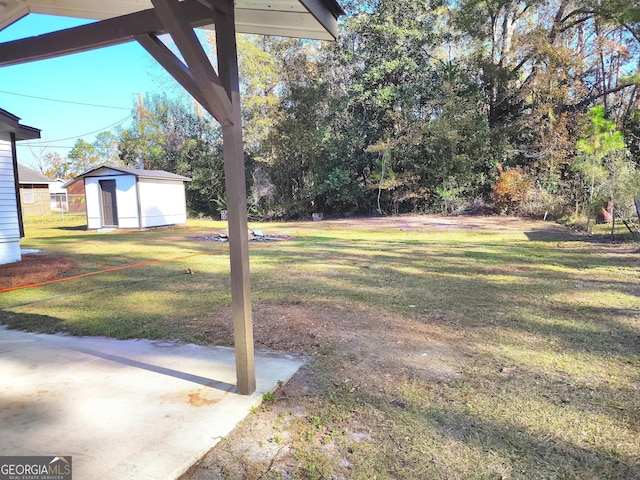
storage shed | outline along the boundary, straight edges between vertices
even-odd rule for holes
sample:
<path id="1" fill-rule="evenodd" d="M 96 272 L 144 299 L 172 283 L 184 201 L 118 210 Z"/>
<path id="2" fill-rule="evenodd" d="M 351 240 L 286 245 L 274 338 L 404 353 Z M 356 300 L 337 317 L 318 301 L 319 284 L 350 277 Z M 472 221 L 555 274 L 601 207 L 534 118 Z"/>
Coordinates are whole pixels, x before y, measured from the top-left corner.
<path id="1" fill-rule="evenodd" d="M 16 141 L 30 139 L 40 138 L 40 130 L 19 124 L 20 118 L 0 108 L 0 264 L 15 262 L 21 260 L 20 245 L 20 239 L 24 234 L 20 204 L 17 155 L 16 148 Z"/>
<path id="2" fill-rule="evenodd" d="M 79 181 L 84 182 L 88 229 L 117 228 L 136 229 L 172 225 L 184 225 L 186 221 L 186 203 L 184 182 L 191 181 L 190 178 L 159 170 L 142 170 L 111 166 L 102 166 L 90 170 L 73 179 L 64 186 L 67 187 Z"/>

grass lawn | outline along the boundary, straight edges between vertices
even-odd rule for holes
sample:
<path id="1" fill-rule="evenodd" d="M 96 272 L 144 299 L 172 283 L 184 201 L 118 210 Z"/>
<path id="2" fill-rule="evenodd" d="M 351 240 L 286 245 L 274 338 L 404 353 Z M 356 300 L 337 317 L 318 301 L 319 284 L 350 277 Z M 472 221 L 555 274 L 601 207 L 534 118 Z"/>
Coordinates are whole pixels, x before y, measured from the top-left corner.
<path id="1" fill-rule="evenodd" d="M 397 218 L 251 225 L 268 233 L 292 236 L 290 241 L 250 244 L 256 346 L 304 354 L 310 360 L 288 384 L 265 396 L 265 403 L 185 477 L 192 480 L 208 478 L 509 479 L 640 479 L 640 248 L 631 242 L 608 243 L 605 231 L 588 238 L 553 224 L 500 217 L 480 218 L 401 217 Z M 0 293 L 0 322 L 13 328 L 123 338 L 169 338 L 205 344 L 232 344 L 227 245 L 202 238 L 225 229 L 224 223 L 192 219 L 187 227 L 141 232 L 98 234 L 72 222 L 27 225 L 23 247 L 74 258 L 75 266 L 65 277 L 148 261 L 136 267 L 23 290 Z"/>

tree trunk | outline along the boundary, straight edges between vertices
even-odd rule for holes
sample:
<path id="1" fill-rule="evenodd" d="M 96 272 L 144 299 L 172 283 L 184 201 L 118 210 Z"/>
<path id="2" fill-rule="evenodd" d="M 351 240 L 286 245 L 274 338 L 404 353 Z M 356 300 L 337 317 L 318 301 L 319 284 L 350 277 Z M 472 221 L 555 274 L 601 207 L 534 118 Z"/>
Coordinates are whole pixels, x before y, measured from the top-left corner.
<path id="1" fill-rule="evenodd" d="M 611 198 L 611 219 L 612 223 L 611 230 L 611 238 L 612 242 L 615 241 L 615 200 L 613 196 Z"/>
<path id="2" fill-rule="evenodd" d="M 382 189 L 382 183 L 384 179 L 385 172 L 386 156 L 386 151 L 382 151 L 382 157 L 381 176 L 378 188 L 377 203 L 378 212 L 381 216 L 382 214 L 381 206 L 380 202 Z"/>
<path id="3" fill-rule="evenodd" d="M 608 91 L 606 79 L 606 69 L 604 57 L 603 48 L 600 43 L 598 50 L 599 61 L 601 81 L 602 90 L 601 91 L 603 94 L 603 103 L 605 114 L 606 116 L 608 112 L 608 98 L 607 91 Z M 598 21 L 596 19 L 595 24 L 595 30 L 597 37 L 600 37 L 600 26 Z"/>
<path id="4" fill-rule="evenodd" d="M 586 214 L 587 212 L 587 225 L 586 223 L 587 234 L 590 235 L 591 233 L 591 214 L 594 191 L 595 185 L 594 187 L 595 180 L 592 179 L 592 183 L 590 188 Z"/>

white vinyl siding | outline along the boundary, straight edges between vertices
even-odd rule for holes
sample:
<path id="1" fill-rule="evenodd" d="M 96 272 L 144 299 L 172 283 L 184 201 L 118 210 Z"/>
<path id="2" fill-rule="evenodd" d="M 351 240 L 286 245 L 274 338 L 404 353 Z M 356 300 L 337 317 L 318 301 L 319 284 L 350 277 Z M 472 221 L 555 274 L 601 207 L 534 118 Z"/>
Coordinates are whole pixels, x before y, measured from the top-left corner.
<path id="1" fill-rule="evenodd" d="M 0 264 L 4 263 L 8 263 L 20 260 L 20 232 L 16 198 L 14 174 L 13 173 L 13 161 L 11 147 L 10 134 L 7 132 L 0 132 Z"/>

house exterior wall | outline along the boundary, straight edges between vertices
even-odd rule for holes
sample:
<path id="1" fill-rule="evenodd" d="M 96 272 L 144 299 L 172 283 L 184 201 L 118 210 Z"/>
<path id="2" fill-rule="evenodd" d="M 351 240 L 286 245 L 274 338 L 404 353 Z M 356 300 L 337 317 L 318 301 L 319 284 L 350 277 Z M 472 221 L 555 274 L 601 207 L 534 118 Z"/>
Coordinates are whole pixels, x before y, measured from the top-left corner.
<path id="1" fill-rule="evenodd" d="M 20 191 L 23 216 L 39 216 L 51 214 L 50 198 L 50 194 L 48 185 L 36 184 L 20 184 Z"/>
<path id="2" fill-rule="evenodd" d="M 186 224 L 186 203 L 184 183 L 181 181 L 172 181 L 157 179 L 149 179 L 139 178 L 140 206 L 142 221 L 142 228 L 153 227 L 167 225 L 182 225 Z"/>
<path id="3" fill-rule="evenodd" d="M 8 132 L 0 132 L 0 264 L 9 263 L 21 260 L 20 247 L 20 230 L 18 216 L 13 168 L 13 162 L 10 135 Z"/>
<path id="4" fill-rule="evenodd" d="M 50 201 L 50 208 L 52 212 L 62 211 L 63 212 L 67 212 L 69 209 L 67 194 L 67 190 L 61 186 L 65 183 L 65 181 L 61 179 L 57 179 L 49 185 Z"/>
<path id="5" fill-rule="evenodd" d="M 86 177 L 84 182 L 85 190 L 85 198 L 87 210 L 87 229 L 98 229 L 103 228 L 102 209 L 102 202 L 99 180 L 116 180 L 116 197 L 118 220 L 118 228 L 140 228 L 140 223 L 138 217 L 138 204 L 136 184 L 136 178 L 132 175 L 115 175 L 111 176 Z"/>

